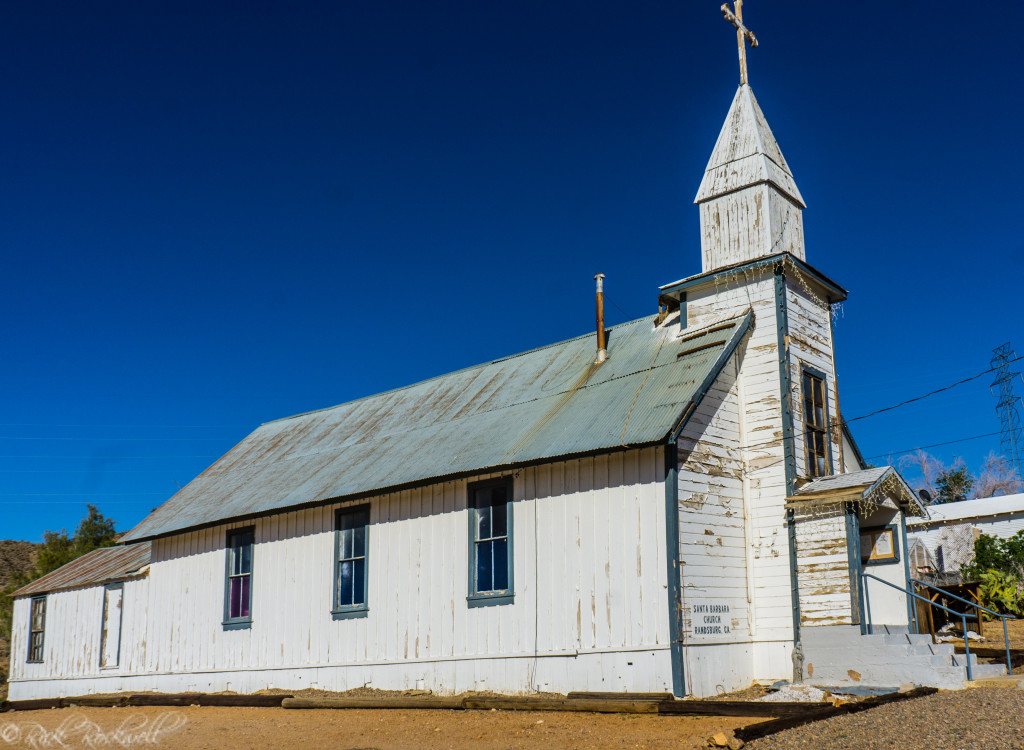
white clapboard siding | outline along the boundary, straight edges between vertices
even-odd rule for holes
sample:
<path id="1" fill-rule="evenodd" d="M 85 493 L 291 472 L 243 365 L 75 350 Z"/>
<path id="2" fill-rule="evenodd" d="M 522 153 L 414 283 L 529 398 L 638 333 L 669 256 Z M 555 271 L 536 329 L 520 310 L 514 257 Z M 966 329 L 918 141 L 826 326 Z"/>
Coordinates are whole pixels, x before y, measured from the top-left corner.
<path id="1" fill-rule="evenodd" d="M 722 686 L 741 687 L 753 680 L 788 674 L 793 632 L 788 538 L 785 523 L 785 483 L 776 302 L 773 271 L 769 266 L 713 281 L 687 290 L 687 328 L 694 329 L 754 310 L 754 328 L 692 419 L 680 442 L 680 526 L 684 613 L 689 618 L 686 648 L 688 687 L 696 694 L 709 694 Z M 692 605 L 729 605 L 730 634 L 693 632 L 705 615 Z M 721 669 L 701 669 L 700 662 L 722 664 Z"/>
<path id="2" fill-rule="evenodd" d="M 42 663 L 28 663 L 27 658 L 27 639 L 31 597 L 18 598 L 14 604 L 10 669 L 10 680 L 61 679 L 85 676 L 102 676 L 112 680 L 120 676 L 145 670 L 148 591 L 148 578 L 144 575 L 123 582 L 123 592 L 119 658 L 117 666 L 100 668 L 101 630 L 104 586 L 92 586 L 54 592 L 46 594 L 46 614 L 44 636 L 44 657 Z M 12 685 L 11 694 L 16 697 L 17 689 Z"/>
<path id="3" fill-rule="evenodd" d="M 679 440 L 679 524 L 684 633 L 688 644 L 744 642 L 750 640 L 749 601 L 753 594 L 746 577 L 747 552 L 742 461 L 739 446 L 739 420 L 736 381 L 736 354 L 709 391 L 691 419 Z"/>
<path id="4" fill-rule="evenodd" d="M 788 252 L 803 260 L 804 253 L 802 210 L 767 183 L 757 185 L 723 195 L 700 205 L 702 267 L 705 272 L 781 252 Z"/>
<path id="5" fill-rule="evenodd" d="M 515 473 L 513 515 L 514 604 L 469 609 L 467 479 L 360 500 L 370 505 L 368 616 L 338 621 L 331 618 L 335 505 L 276 514 L 251 521 L 189 532 L 154 541 L 143 616 L 130 607 L 138 598 L 126 584 L 125 638 L 137 644 L 119 674 L 132 674 L 124 689 L 249 691 L 272 687 L 344 690 L 366 685 L 389 689 L 428 687 L 440 693 L 488 689 L 504 692 L 591 690 L 665 691 L 672 688 L 669 651 L 663 448 L 646 448 L 525 468 Z M 101 586 L 69 594 L 55 594 L 47 625 L 48 647 L 54 643 L 54 659 L 74 658 L 70 664 L 48 662 L 17 674 L 26 680 L 51 678 L 65 695 L 110 690 L 98 656 Z M 255 526 L 251 629 L 223 630 L 225 543 L 227 529 Z M 82 632 L 80 621 L 95 623 L 95 645 L 83 650 L 56 645 Z M 11 698 L 53 694 L 54 687 L 26 681 L 11 683 Z M 27 600 L 18 600 L 18 621 L 27 623 Z"/>
<path id="6" fill-rule="evenodd" d="M 797 566 L 801 622 L 802 626 L 815 626 L 845 624 L 852 624 L 852 604 L 845 511 L 841 510 L 805 517 L 798 517 L 796 526 Z"/>
<path id="7" fill-rule="evenodd" d="M 793 615 L 790 599 L 791 584 L 788 540 L 785 527 L 785 471 L 783 447 L 781 396 L 779 390 L 779 353 L 774 278 L 771 267 L 762 267 L 688 290 L 687 300 L 688 322 L 692 328 L 754 310 L 754 329 L 740 350 L 737 397 L 741 397 L 743 463 L 745 467 L 748 522 L 747 537 L 750 548 L 748 563 L 754 589 L 752 626 L 758 640 L 780 643 L 787 649 L 793 638 Z M 760 663 L 771 663 L 775 658 L 767 655 Z"/>
<path id="8" fill-rule="evenodd" d="M 802 383 L 803 366 L 807 366 L 825 374 L 828 417 L 830 421 L 837 416 L 833 341 L 829 318 L 830 312 L 824 291 L 812 280 L 806 277 L 798 277 L 799 272 L 794 269 L 787 277 L 786 288 L 789 335 L 792 403 L 794 426 L 794 447 L 798 477 L 808 478 L 805 446 Z M 829 436 L 833 473 L 839 473 L 844 464 L 840 431 L 829 429 Z M 853 465 L 845 467 L 848 472 L 859 467 Z"/>
<path id="9" fill-rule="evenodd" d="M 911 543 L 915 541 L 924 545 L 931 555 L 933 565 L 938 563 L 938 548 L 943 548 L 942 561 L 945 572 L 956 572 L 974 557 L 974 541 L 982 534 L 1002 539 L 1010 538 L 1024 529 L 1024 511 L 1020 506 L 1023 495 L 971 500 L 955 504 L 961 512 L 946 518 L 940 514 L 955 506 L 939 506 L 938 512 L 932 511 L 932 519 L 908 519 L 908 539 Z"/>

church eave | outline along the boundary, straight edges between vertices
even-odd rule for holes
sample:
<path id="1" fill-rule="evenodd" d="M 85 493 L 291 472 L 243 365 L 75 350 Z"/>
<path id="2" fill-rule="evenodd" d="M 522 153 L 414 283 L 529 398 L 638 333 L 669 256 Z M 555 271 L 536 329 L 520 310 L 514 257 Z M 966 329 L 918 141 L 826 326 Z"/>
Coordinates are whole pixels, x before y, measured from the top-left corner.
<path id="1" fill-rule="evenodd" d="M 730 276 L 782 262 L 790 262 L 801 272 L 810 277 L 826 289 L 830 303 L 845 301 L 848 295 L 848 291 L 811 265 L 787 252 L 783 252 L 750 261 L 738 263 L 686 278 L 659 288 L 659 304 L 678 304 L 681 294 L 689 289 Z"/>

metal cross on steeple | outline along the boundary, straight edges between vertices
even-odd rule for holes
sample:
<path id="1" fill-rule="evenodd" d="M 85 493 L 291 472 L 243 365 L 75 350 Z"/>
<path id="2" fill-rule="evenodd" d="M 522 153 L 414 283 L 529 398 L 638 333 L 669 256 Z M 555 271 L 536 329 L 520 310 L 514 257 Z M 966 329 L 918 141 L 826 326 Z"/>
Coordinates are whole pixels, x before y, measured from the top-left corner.
<path id="1" fill-rule="evenodd" d="M 721 7 L 722 14 L 737 30 L 737 39 L 738 43 L 741 85 L 748 84 L 745 41 L 749 41 L 753 49 L 759 45 L 756 36 L 743 25 L 742 10 L 743 0 L 734 0 L 735 14 L 729 9 L 728 3 L 724 3 Z"/>

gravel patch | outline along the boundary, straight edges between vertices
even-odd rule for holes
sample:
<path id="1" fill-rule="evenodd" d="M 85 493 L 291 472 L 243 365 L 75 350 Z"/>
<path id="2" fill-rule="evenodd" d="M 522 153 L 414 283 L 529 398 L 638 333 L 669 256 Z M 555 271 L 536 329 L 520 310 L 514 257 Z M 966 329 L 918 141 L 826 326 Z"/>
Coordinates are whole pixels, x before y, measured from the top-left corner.
<path id="1" fill-rule="evenodd" d="M 752 750 L 786 750 L 814 748 L 818 750 L 891 750 L 895 748 L 918 748 L 930 750 L 973 750 L 979 748 L 1024 748 L 1024 727 L 1021 722 L 1024 711 L 1024 691 L 1008 689 L 970 689 L 965 691 L 943 692 L 922 698 L 884 706 L 863 712 L 820 721 L 751 742 L 746 746 Z"/>
<path id="2" fill-rule="evenodd" d="M 825 700 L 826 696 L 826 691 L 810 686 L 791 686 L 785 686 L 774 692 L 757 699 L 760 702 L 821 702 Z"/>

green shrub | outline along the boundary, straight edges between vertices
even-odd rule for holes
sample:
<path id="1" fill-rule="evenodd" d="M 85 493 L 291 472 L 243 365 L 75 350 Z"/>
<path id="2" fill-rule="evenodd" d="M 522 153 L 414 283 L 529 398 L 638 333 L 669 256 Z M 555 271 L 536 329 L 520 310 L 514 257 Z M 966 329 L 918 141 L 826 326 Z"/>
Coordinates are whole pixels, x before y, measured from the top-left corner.
<path id="1" fill-rule="evenodd" d="M 984 573 L 991 570 L 999 571 L 1019 578 L 1024 572 L 1024 531 L 1018 531 L 1013 537 L 1003 539 L 983 534 L 974 542 L 974 560 L 963 569 L 964 580 L 979 580 Z"/>
<path id="2" fill-rule="evenodd" d="M 998 570 L 993 569 L 985 572 L 978 576 L 979 589 L 978 593 L 980 602 L 983 606 L 1003 614 L 1018 616 L 1024 615 L 1024 584 L 1018 576 Z"/>

